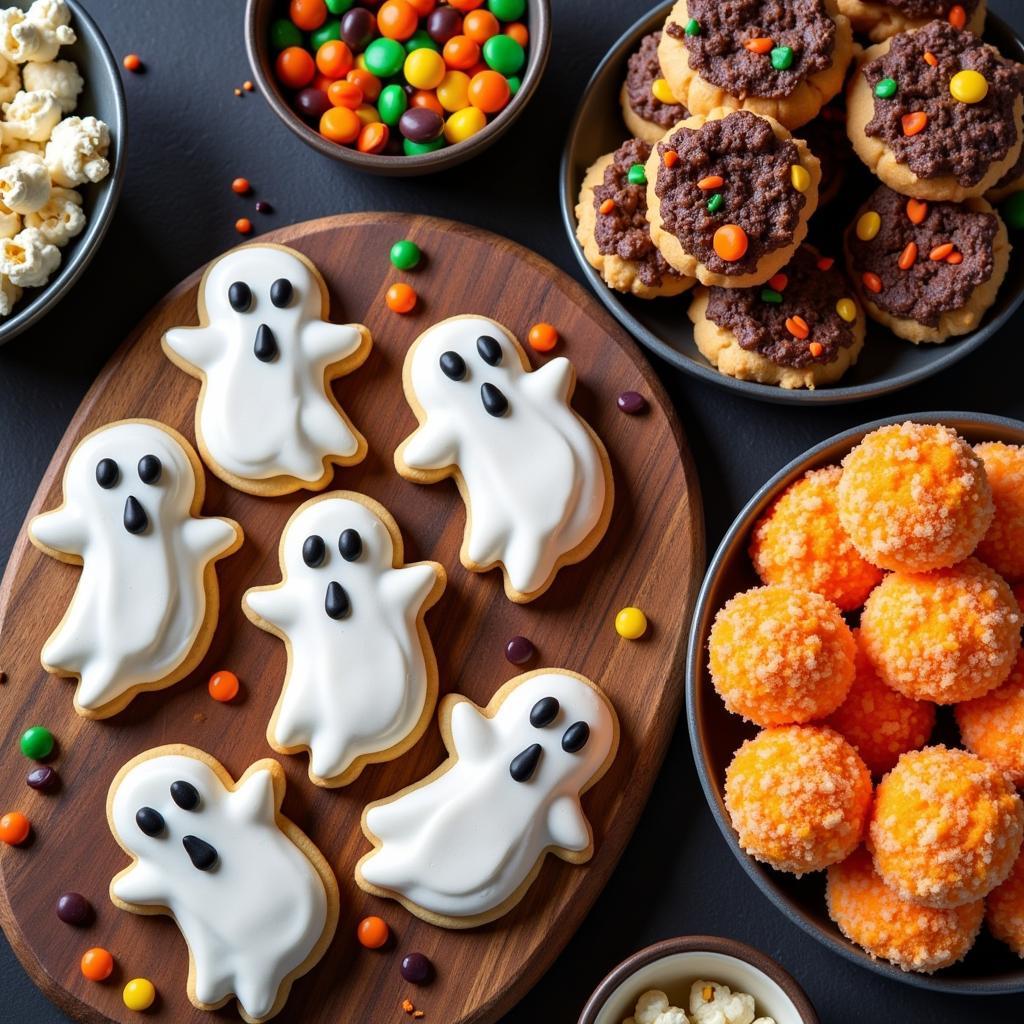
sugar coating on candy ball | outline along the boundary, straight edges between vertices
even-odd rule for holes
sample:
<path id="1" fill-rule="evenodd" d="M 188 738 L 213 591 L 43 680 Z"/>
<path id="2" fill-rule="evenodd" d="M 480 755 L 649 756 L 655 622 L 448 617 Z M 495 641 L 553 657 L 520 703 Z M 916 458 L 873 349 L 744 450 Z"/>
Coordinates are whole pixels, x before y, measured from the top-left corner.
<path id="1" fill-rule="evenodd" d="M 811 471 L 789 486 L 755 525 L 750 546 L 750 557 L 763 583 L 782 583 L 820 593 L 845 612 L 861 607 L 872 589 L 881 581 L 882 571 L 861 556 L 840 524 L 837 503 L 837 490 L 842 471 L 837 465 Z"/>
<path id="2" fill-rule="evenodd" d="M 970 555 L 989 527 L 993 514 L 992 495 L 981 460 L 964 440 L 948 427 L 907 422 L 882 427 L 868 434 L 845 458 L 838 490 L 839 519 L 853 543 L 867 560 L 885 569 L 917 572 L 951 566 Z"/>
<path id="3" fill-rule="evenodd" d="M 986 920 L 989 930 L 995 938 L 1009 946 L 1018 956 L 1024 957 L 1024 855 L 1020 855 L 1017 859 L 1010 873 L 1005 880 L 990 893 L 987 899 Z"/>
<path id="4" fill-rule="evenodd" d="M 885 683 L 907 696 L 947 705 L 979 697 L 1006 681 L 1021 645 L 1021 614 L 1009 586 L 995 572 L 972 557 L 952 568 L 923 573 L 890 573 L 868 598 L 860 620 L 860 640 L 870 660 Z"/>
<path id="5" fill-rule="evenodd" d="M 1024 579 L 1024 447 L 996 442 L 978 444 L 974 450 L 982 460 L 992 492 L 995 511 L 992 522 L 977 548 L 976 556 L 1012 582 Z"/>
<path id="6" fill-rule="evenodd" d="M 804 723 L 833 713 L 846 697 L 854 677 L 855 641 L 837 607 L 818 594 L 777 583 L 735 595 L 717 614 L 709 638 L 710 671 L 713 683 L 729 710 L 763 726 Z"/>
<path id="7" fill-rule="evenodd" d="M 747 853 L 781 871 L 798 874 L 819 870 L 846 858 L 862 841 L 872 793 L 871 777 L 866 766 L 853 747 L 834 730 L 821 726 L 794 725 L 766 729 L 740 746 L 726 772 L 725 803 L 740 845 Z"/>
<path id="8" fill-rule="evenodd" d="M 873 957 L 886 960 L 906 971 L 930 973 L 958 962 L 971 949 L 980 928 L 984 911 L 984 900 L 976 900 L 953 909 L 930 908 L 905 900 L 884 884 L 874 868 L 869 853 L 862 847 L 844 862 L 828 867 L 826 901 L 829 915 L 848 939 L 860 946 Z"/>
<path id="9" fill-rule="evenodd" d="M 931 702 L 911 699 L 886 685 L 877 674 L 860 645 L 858 633 L 854 633 L 857 644 L 854 681 L 844 702 L 826 719 L 826 723 L 846 738 L 858 752 L 874 775 L 878 778 L 895 766 L 901 754 L 921 747 L 928 741 L 934 728 L 936 717 L 935 705 Z"/>
<path id="10" fill-rule="evenodd" d="M 891 772 L 879 783 L 869 825 L 869 845 L 880 877 L 903 898 L 934 907 L 952 908 L 980 899 L 1006 878 L 1018 855 L 1024 830 L 1024 807 L 1010 780 L 998 769 L 970 752 L 938 745 L 904 754 Z"/>
<path id="11" fill-rule="evenodd" d="M 1024 787 L 1024 649 L 1018 655 L 1007 681 L 983 696 L 956 705 L 955 715 L 963 744 L 976 754 L 995 765 L 1007 774 L 1018 788 Z"/>

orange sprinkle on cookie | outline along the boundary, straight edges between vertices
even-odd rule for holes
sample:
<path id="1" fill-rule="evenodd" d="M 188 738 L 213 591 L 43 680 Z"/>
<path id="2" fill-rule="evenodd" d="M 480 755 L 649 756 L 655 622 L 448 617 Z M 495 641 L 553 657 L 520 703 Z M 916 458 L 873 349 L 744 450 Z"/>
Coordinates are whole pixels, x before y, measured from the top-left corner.
<path id="1" fill-rule="evenodd" d="M 747 235 L 741 226 L 733 224 L 725 224 L 718 228 L 713 237 L 713 247 L 718 257 L 727 262 L 734 262 L 742 259 L 746 253 L 749 242 Z"/>
<path id="2" fill-rule="evenodd" d="M 878 275 L 871 272 L 866 272 L 862 274 L 862 282 L 864 286 L 869 292 L 876 294 L 882 292 L 882 282 Z"/>
<path id="3" fill-rule="evenodd" d="M 828 715 L 844 701 L 854 678 L 855 641 L 838 608 L 819 594 L 782 584 L 773 584 L 734 595 L 717 614 L 709 636 L 709 667 L 714 686 L 729 710 L 763 726 L 808 722 Z"/>
<path id="4" fill-rule="evenodd" d="M 812 357 L 818 358 L 823 353 L 824 347 L 818 341 L 813 341 L 809 343 L 808 349 Z"/>
<path id="5" fill-rule="evenodd" d="M 796 338 L 802 340 L 807 338 L 810 332 L 807 323 L 802 317 L 796 315 L 786 319 L 785 324 L 787 331 Z"/>
<path id="6" fill-rule="evenodd" d="M 599 212 L 606 215 L 614 211 L 616 207 L 614 200 L 610 198 L 606 198 L 600 205 Z"/>
<path id="7" fill-rule="evenodd" d="M 1018 656 L 1006 682 L 981 697 L 958 704 L 955 709 L 955 715 L 963 742 L 970 750 L 1006 773 L 1018 788 L 1024 786 L 1024 650 Z"/>
<path id="8" fill-rule="evenodd" d="M 912 241 L 907 244 L 902 252 L 898 261 L 898 265 L 901 270 L 907 270 L 911 269 L 916 261 L 918 254 L 918 247 L 916 243 Z"/>
<path id="9" fill-rule="evenodd" d="M 923 55 L 923 60 L 930 66 L 935 68 L 938 64 L 938 59 L 931 51 L 925 51 Z"/>
<path id="10" fill-rule="evenodd" d="M 768 54 L 772 49 L 774 44 L 772 39 L 768 37 L 754 37 L 743 42 L 744 48 L 751 52 L 758 54 Z"/>
<path id="11" fill-rule="evenodd" d="M 1024 580 L 1024 447 L 996 442 L 977 444 L 973 450 L 981 458 L 992 493 L 995 512 L 991 524 L 977 547 L 976 556 L 1011 582 Z"/>
<path id="12" fill-rule="evenodd" d="M 1024 830 L 1024 807 L 1011 782 L 996 768 L 970 752 L 938 745 L 903 754 L 895 768 L 878 785 L 871 814 L 868 843 L 876 869 L 884 882 L 904 899 L 942 909 L 956 908 L 983 898 L 1008 876 L 1018 855 Z"/>
<path id="13" fill-rule="evenodd" d="M 663 162 L 666 167 L 671 168 L 676 166 L 681 161 L 677 151 L 670 149 L 663 154 Z"/>
<path id="14" fill-rule="evenodd" d="M 718 175 L 710 175 L 700 179 L 697 183 L 697 187 L 704 191 L 715 189 L 721 187 L 724 183 L 724 178 Z"/>
<path id="15" fill-rule="evenodd" d="M 747 853 L 779 870 L 799 875 L 821 869 L 846 858 L 862 842 L 872 794 L 870 773 L 852 746 L 836 732 L 823 726 L 796 725 L 765 729 L 738 749 L 726 772 L 724 800 L 740 844 Z"/>
<path id="16" fill-rule="evenodd" d="M 953 243 L 943 243 L 933 248 L 929 254 L 929 259 L 936 262 L 943 261 L 953 252 L 954 248 Z"/>
<path id="17" fill-rule="evenodd" d="M 842 611 L 852 611 L 861 607 L 869 594 L 882 579 L 882 571 L 865 560 L 855 548 L 840 523 L 837 505 L 837 490 L 842 471 L 837 465 L 810 471 L 788 487 L 754 527 L 749 552 L 755 569 L 764 584 L 780 583 L 812 591 L 831 601 Z"/>
<path id="18" fill-rule="evenodd" d="M 786 274 L 781 272 L 776 274 L 767 281 L 767 286 L 779 292 L 783 292 L 789 283 L 789 279 Z"/>
<path id="19" fill-rule="evenodd" d="M 922 111 L 917 111 L 902 116 L 901 121 L 903 132 L 905 136 L 913 136 L 921 132 L 926 126 L 928 122 L 928 114 Z"/>
<path id="20" fill-rule="evenodd" d="M 843 460 L 843 474 L 839 487 L 839 517 L 854 544 L 865 558 L 882 568 L 914 572 L 954 565 L 970 554 L 988 528 L 993 516 L 992 496 L 980 458 L 953 430 L 945 426 L 908 422 L 884 426 L 868 434 Z"/>
<path id="21" fill-rule="evenodd" d="M 827 874 L 826 901 L 829 915 L 845 936 L 875 957 L 886 960 L 906 971 L 931 973 L 960 961 L 971 948 L 980 929 L 984 912 L 984 901 L 979 900 L 948 910 L 929 908 L 903 899 L 886 886 L 875 870 L 869 853 L 862 848 L 840 864 L 829 867 Z"/>
<path id="22" fill-rule="evenodd" d="M 1007 680 L 1020 648 L 1021 613 L 1006 581 L 976 559 L 970 557 L 955 567 L 914 574 L 899 572 L 889 574 L 867 599 L 860 621 L 860 637 L 864 650 L 882 679 L 907 697 L 951 704 L 980 697 Z"/>
<path id="23" fill-rule="evenodd" d="M 952 265 L 960 265 L 963 261 L 963 254 L 957 251 L 954 251 L 946 257 L 945 262 Z"/>
<path id="24" fill-rule="evenodd" d="M 906 208 L 907 215 L 911 222 L 915 224 L 921 224 L 927 216 L 928 210 L 928 206 L 927 202 L 911 198 L 907 201 Z"/>
<path id="25" fill-rule="evenodd" d="M 995 938 L 1004 943 L 1019 956 L 1024 957 L 1024 855 L 1018 857 L 1007 879 L 994 889 L 987 899 L 986 920 L 989 930 Z"/>

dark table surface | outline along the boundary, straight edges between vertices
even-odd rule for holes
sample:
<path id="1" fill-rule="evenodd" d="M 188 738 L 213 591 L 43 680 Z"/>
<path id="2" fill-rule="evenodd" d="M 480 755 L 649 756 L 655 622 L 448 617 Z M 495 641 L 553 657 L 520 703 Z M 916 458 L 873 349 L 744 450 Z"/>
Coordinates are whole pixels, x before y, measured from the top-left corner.
<path id="1" fill-rule="evenodd" d="M 589 75 L 610 44 L 651 5 L 643 0 L 554 0 L 552 58 L 539 90 L 521 119 L 494 149 L 441 177 L 400 180 L 362 176 L 320 156 L 288 132 L 256 93 L 237 99 L 231 90 L 250 74 L 242 43 L 243 0 L 85 0 L 117 56 L 138 51 L 148 66 L 144 76 L 125 75 L 129 117 L 127 181 L 112 229 L 95 260 L 70 295 L 45 320 L 0 351 L 0 550 L 5 560 L 45 467 L 86 389 L 120 340 L 162 294 L 210 258 L 238 242 L 233 220 L 252 207 L 229 190 L 230 179 L 244 174 L 276 212 L 253 218 L 261 230 L 338 212 L 375 209 L 423 212 L 463 220 L 513 238 L 581 279 L 557 209 L 557 171 L 565 129 Z M 620 866 L 581 929 L 537 988 L 504 1021 L 573 1022 L 591 990 L 612 965 L 649 942 L 675 935 L 706 932 L 744 940 L 779 960 L 804 985 L 825 1024 L 948 1022 L 1021 1018 L 1024 997 L 977 999 L 935 995 L 889 981 L 835 957 L 777 912 L 730 856 L 704 802 L 682 718 L 653 795 Z M 975 410 L 1024 418 L 1020 349 L 1024 311 L 972 357 L 938 377 L 894 396 L 860 404 L 814 410 L 749 402 L 658 364 L 660 375 L 676 404 L 696 459 L 703 492 L 709 552 L 752 492 L 788 460 L 835 432 L 877 417 L 930 410 Z M 51 1024 L 66 1020 L 31 984 L 4 940 L 0 940 L 0 1022 Z M 1022 33 L 1024 2 L 989 0 Z"/>

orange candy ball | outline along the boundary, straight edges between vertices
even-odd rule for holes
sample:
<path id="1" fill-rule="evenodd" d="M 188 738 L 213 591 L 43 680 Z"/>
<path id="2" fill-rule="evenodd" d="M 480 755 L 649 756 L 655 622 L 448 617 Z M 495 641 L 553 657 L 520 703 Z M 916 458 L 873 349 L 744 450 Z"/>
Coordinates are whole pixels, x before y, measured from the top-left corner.
<path id="1" fill-rule="evenodd" d="M 288 88 L 299 89 L 309 84 L 312 80 L 316 71 L 314 59 L 307 50 L 299 46 L 290 46 L 281 51 L 275 62 L 275 74 L 279 81 Z"/>
<path id="2" fill-rule="evenodd" d="M 236 219 L 235 228 L 238 233 L 247 235 L 253 232 L 253 226 L 251 220 L 246 217 Z"/>
<path id="3" fill-rule="evenodd" d="M 27 839 L 31 829 L 30 822 L 24 814 L 15 811 L 4 814 L 0 819 L 0 841 L 13 846 L 19 845 Z"/>
<path id="4" fill-rule="evenodd" d="M 346 81 L 358 85 L 362 91 L 365 102 L 375 103 L 382 90 L 382 85 L 379 79 L 371 72 L 358 68 L 354 68 L 345 75 Z"/>
<path id="5" fill-rule="evenodd" d="M 511 92 L 507 79 L 498 72 L 491 70 L 484 70 L 472 77 L 468 90 L 469 101 L 472 105 L 485 113 L 496 113 L 505 107 L 511 97 Z"/>
<path id="6" fill-rule="evenodd" d="M 417 90 L 410 98 L 410 106 L 429 109 L 443 117 L 445 116 L 445 111 L 435 92 L 426 90 Z"/>
<path id="7" fill-rule="evenodd" d="M 415 8 L 406 0 L 385 0 L 377 13 L 377 24 L 382 36 L 401 41 L 408 39 L 417 31 L 419 16 Z"/>
<path id="8" fill-rule="evenodd" d="M 434 10 L 437 5 L 437 0 L 408 0 L 408 2 L 420 17 L 424 17 L 428 15 Z"/>
<path id="9" fill-rule="evenodd" d="M 735 262 L 743 258 L 748 248 L 748 238 L 743 228 L 735 224 L 724 224 L 715 231 L 713 238 L 713 247 L 716 254 L 723 260 L 727 262 Z"/>
<path id="10" fill-rule="evenodd" d="M 386 294 L 386 303 L 393 312 L 403 314 L 411 312 L 415 308 L 417 301 L 417 296 L 415 292 L 407 283 L 396 283 L 389 288 Z"/>
<path id="11" fill-rule="evenodd" d="M 479 9 L 471 12 L 465 16 L 463 26 L 463 34 L 481 45 L 489 38 L 499 33 L 500 27 L 498 20 L 490 11 Z"/>
<path id="12" fill-rule="evenodd" d="M 544 352 L 551 351 L 556 345 L 559 339 L 558 331 L 549 323 L 540 322 L 530 328 L 528 335 L 528 343 L 535 351 Z"/>
<path id="13" fill-rule="evenodd" d="M 362 127 L 362 123 L 354 111 L 346 107 L 340 106 L 333 106 L 322 115 L 319 126 L 320 133 L 329 140 L 342 144 L 348 144 L 356 140 Z"/>
<path id="14" fill-rule="evenodd" d="M 383 947 L 388 941 L 390 934 L 389 926 L 382 918 L 375 916 L 368 916 L 360 921 L 357 927 L 357 937 L 360 944 L 367 948 L 376 949 Z"/>
<path id="15" fill-rule="evenodd" d="M 80 967 L 82 974 L 89 980 L 101 982 L 110 977 L 114 968 L 114 960 L 112 956 L 107 950 L 100 947 L 95 947 L 86 951 L 81 958 Z"/>
<path id="16" fill-rule="evenodd" d="M 995 442 L 976 445 L 974 451 L 982 459 L 992 493 L 995 510 L 992 522 L 977 548 L 976 556 L 1012 582 L 1024 579 L 1024 447 Z"/>
<path id="17" fill-rule="evenodd" d="M 505 34 L 511 37 L 525 49 L 527 47 L 529 39 L 529 33 L 525 24 L 516 22 L 508 24 L 505 29 Z"/>
<path id="18" fill-rule="evenodd" d="M 140 57 L 137 54 L 131 53 L 125 56 L 122 62 L 125 69 L 135 73 L 142 69 L 142 62 Z"/>
<path id="19" fill-rule="evenodd" d="M 986 911 L 986 923 L 993 936 L 1010 947 L 1018 956 L 1024 956 L 1024 854 L 1017 859 L 1009 877 L 988 895 Z"/>
<path id="20" fill-rule="evenodd" d="M 354 60 L 352 52 L 346 43 L 341 40 L 330 40 L 323 43 L 317 51 L 315 62 L 317 67 L 321 73 L 329 78 L 336 79 L 341 78 L 352 69 Z"/>
<path id="21" fill-rule="evenodd" d="M 250 183 L 245 177 L 238 177 L 232 180 L 232 191 L 240 195 L 248 194 L 251 188 Z"/>
<path id="22" fill-rule="evenodd" d="M 238 694 L 240 686 L 238 678 L 234 673 L 227 670 L 220 670 L 211 676 L 208 683 L 208 690 L 211 697 L 220 702 L 228 702 L 234 699 Z"/>
<path id="23" fill-rule="evenodd" d="M 979 698 L 957 704 L 954 712 L 964 745 L 974 753 L 1005 771 L 1018 788 L 1024 786 L 1024 649 L 1018 656 L 1006 682 Z"/>
<path id="24" fill-rule="evenodd" d="M 449 68 L 464 70 L 473 68 L 480 58 L 480 45 L 467 35 L 455 35 L 444 44 L 442 53 L 443 59 Z"/>
<path id="25" fill-rule="evenodd" d="M 357 148 L 360 152 L 369 153 L 380 153 L 386 147 L 389 136 L 388 126 L 377 120 L 363 125 L 357 140 Z"/>
<path id="26" fill-rule="evenodd" d="M 289 7 L 289 15 L 294 24 L 299 28 L 305 31 L 313 31 L 321 26 L 327 18 L 327 8 L 324 0 L 291 0 Z"/>
<path id="27" fill-rule="evenodd" d="M 457 10 L 464 12 L 470 12 L 482 6 L 484 0 L 449 0 L 448 5 Z"/>
<path id="28" fill-rule="evenodd" d="M 327 90 L 328 97 L 332 105 L 338 107 L 345 107 L 355 111 L 364 101 L 363 92 L 359 85 L 354 82 L 346 80 L 340 80 L 331 83 Z"/>

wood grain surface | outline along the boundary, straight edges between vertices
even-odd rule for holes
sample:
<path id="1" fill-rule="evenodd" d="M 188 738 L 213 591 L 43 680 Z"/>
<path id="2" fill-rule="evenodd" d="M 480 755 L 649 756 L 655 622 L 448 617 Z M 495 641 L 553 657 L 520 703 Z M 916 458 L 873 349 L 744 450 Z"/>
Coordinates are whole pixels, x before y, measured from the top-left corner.
<path id="1" fill-rule="evenodd" d="M 457 223 L 418 216 L 359 213 L 307 222 L 262 237 L 298 248 L 317 264 L 330 286 L 332 321 L 366 323 L 375 345 L 364 367 L 333 385 L 339 400 L 370 443 L 364 463 L 337 471 L 334 486 L 365 492 L 385 504 L 401 526 L 408 560 L 435 558 L 449 571 L 449 587 L 426 618 L 438 658 L 441 692 L 461 692 L 483 706 L 502 683 L 522 670 L 548 665 L 584 672 L 607 691 L 622 721 L 622 745 L 610 771 L 583 799 L 597 839 L 594 860 L 580 868 L 549 857 L 525 899 L 505 918 L 470 932 L 447 932 L 418 921 L 395 903 L 361 893 L 352 879 L 353 866 L 370 847 L 358 827 L 362 806 L 426 775 L 445 755 L 435 723 L 408 754 L 389 764 L 368 767 L 352 786 L 320 791 L 306 779 L 306 757 L 272 755 L 264 732 L 285 672 L 285 645 L 247 622 L 238 603 L 245 588 L 278 580 L 277 544 L 285 520 L 308 493 L 266 500 L 234 491 L 208 473 L 204 513 L 234 517 L 247 533 L 242 550 L 219 564 L 222 609 L 211 650 L 193 675 L 167 690 L 138 696 L 126 710 L 106 721 L 88 721 L 73 713 L 71 683 L 45 674 L 38 653 L 73 593 L 79 570 L 43 556 L 20 533 L 0 589 L 0 667 L 9 677 L 0 690 L 0 811 L 20 809 L 33 821 L 33 836 L 23 847 L 0 847 L 0 922 L 31 977 L 69 1014 L 83 1021 L 140 1021 L 121 1001 L 121 987 L 133 976 L 149 977 L 160 995 L 145 1019 L 182 1023 L 238 1019 L 234 1003 L 211 1015 L 193 1008 L 186 997 L 187 951 L 173 920 L 122 913 L 106 897 L 110 878 L 128 862 L 109 832 L 104 810 L 107 787 L 119 767 L 140 751 L 172 741 L 195 745 L 217 757 L 236 779 L 256 758 L 278 756 L 289 778 L 283 811 L 310 835 L 334 867 L 341 887 L 341 925 L 323 961 L 295 985 L 279 1021 L 376 1024 L 406 1019 L 399 1004 L 408 996 L 437 1024 L 492 1023 L 530 987 L 558 954 L 604 886 L 636 824 L 674 728 L 682 699 L 685 632 L 703 567 L 703 528 L 698 485 L 680 428 L 663 390 L 631 341 L 588 293 L 557 269 L 514 243 Z M 608 533 L 588 560 L 562 570 L 551 589 L 528 606 L 506 600 L 499 573 L 471 574 L 457 560 L 465 514 L 453 481 L 426 487 L 404 481 L 393 471 L 392 451 L 416 425 L 400 386 L 404 352 L 423 328 L 457 312 L 491 315 L 524 341 L 530 325 L 543 319 L 557 325 L 563 339 L 554 353 L 571 357 L 579 377 L 573 403 L 610 450 L 617 500 Z M 193 416 L 199 383 L 170 365 L 159 348 L 164 329 L 196 323 L 197 271 L 157 305 L 105 367 L 73 419 L 40 485 L 28 516 L 59 504 L 61 471 L 76 440 L 107 421 L 134 416 L 161 419 L 194 441 Z M 51 760 L 64 781 L 58 794 L 38 794 L 23 781 L 33 764 L 20 755 L 17 736 L 33 723 L 47 725 L 59 740 Z M 81 891 L 97 909 L 95 924 L 75 929 L 56 918 L 55 901 L 65 891 Z M 97 944 L 113 952 L 118 968 L 106 984 L 87 982 L 77 967 L 82 952 Z M 363 950 L 355 940 L 355 924 L 369 912 L 388 919 L 394 940 L 382 951 Z M 434 984 L 417 990 L 400 979 L 399 960 L 411 950 L 429 955 L 438 969 Z M 629 603 L 646 610 L 651 626 L 643 640 L 628 643 L 613 631 L 614 613 Z M 387 249 L 402 236 L 416 240 L 427 256 L 420 269 L 405 275 L 390 266 Z M 230 705 L 210 700 L 205 681 L 217 668 L 231 668 L 242 680 L 243 694 Z M 398 317 L 384 305 L 384 291 L 399 278 L 414 284 L 421 301 L 414 314 Z M 539 651 L 535 661 L 519 669 L 504 660 L 504 645 L 515 633 L 530 637 Z M 627 417 L 615 405 L 623 390 L 641 391 L 651 403 L 646 415 Z"/>

